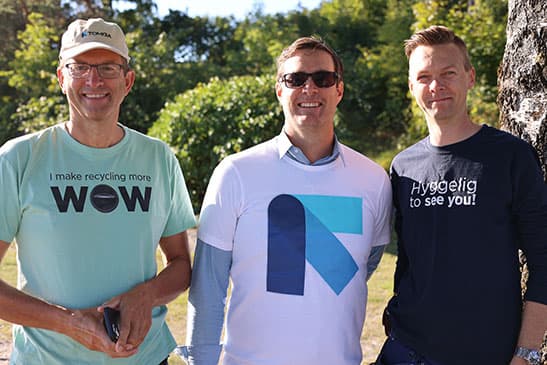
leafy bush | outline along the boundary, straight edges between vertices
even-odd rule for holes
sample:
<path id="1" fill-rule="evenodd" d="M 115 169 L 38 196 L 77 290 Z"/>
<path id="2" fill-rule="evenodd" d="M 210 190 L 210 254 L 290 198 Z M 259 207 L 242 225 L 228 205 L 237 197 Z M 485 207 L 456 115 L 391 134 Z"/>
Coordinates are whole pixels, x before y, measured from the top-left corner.
<path id="1" fill-rule="evenodd" d="M 195 88 L 177 96 L 173 102 L 168 102 L 162 110 L 158 119 L 149 131 L 149 135 L 162 139 L 172 147 L 182 167 L 195 211 L 198 212 L 211 173 L 220 160 L 229 155 L 268 139 L 280 133 L 283 121 L 282 112 L 275 95 L 273 77 L 263 77 L 244 76 L 227 79 L 212 78 L 208 84 L 200 84 Z"/>

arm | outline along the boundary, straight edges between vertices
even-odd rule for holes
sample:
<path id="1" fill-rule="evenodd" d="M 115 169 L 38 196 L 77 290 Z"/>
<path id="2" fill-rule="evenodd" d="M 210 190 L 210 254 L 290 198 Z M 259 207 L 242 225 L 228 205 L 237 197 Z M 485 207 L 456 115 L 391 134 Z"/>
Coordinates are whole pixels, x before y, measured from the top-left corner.
<path id="1" fill-rule="evenodd" d="M 91 350 L 103 352 L 112 357 L 127 357 L 136 353 L 137 349 L 125 351 L 116 352 L 115 347 L 106 334 L 102 322 L 102 315 L 94 308 L 82 310 L 72 310 L 48 303 L 38 298 L 29 295 L 0 280 L 0 318 L 12 323 L 24 326 L 45 329 L 60 333 L 68 336 Z M 6 241 L 0 241 L 0 260 L 4 257 L 9 245 Z"/>
<path id="2" fill-rule="evenodd" d="M 218 363 L 221 350 L 220 339 L 224 318 L 224 309 L 226 302 L 226 296 L 229 280 L 229 275 L 232 259 L 232 252 L 219 249 L 205 243 L 198 239 L 194 264 L 192 282 L 189 295 L 187 326 L 187 346 L 178 349 L 183 356 L 190 365 L 214 365 Z"/>
<path id="3" fill-rule="evenodd" d="M 539 350 L 544 336 L 547 331 L 547 305 L 531 301 L 527 301 L 524 305 L 523 315 L 521 329 L 517 346 L 526 348 Z M 510 364 L 511 365 L 528 365 L 524 359 L 514 356 Z"/>
<path id="4" fill-rule="evenodd" d="M 388 245 L 383 245 L 379 246 L 373 246 L 371 249 L 367 263 L 367 281 L 368 281 L 378 266 L 379 263 L 387 246 Z"/>
<path id="5" fill-rule="evenodd" d="M 166 264 L 164 269 L 155 277 L 136 286 L 127 292 L 113 298 L 99 307 L 99 311 L 103 311 L 104 307 L 111 307 L 121 311 L 120 335 L 116 346 L 117 351 L 130 350 L 137 348 L 142 342 L 149 330 L 152 323 L 152 311 L 153 307 L 167 304 L 189 287 L 191 272 L 187 232 L 184 231 L 174 235 L 161 238 L 159 244 Z"/>
<path id="6" fill-rule="evenodd" d="M 521 326 L 517 346 L 532 349 L 539 350 L 544 337 L 547 332 L 547 210 L 547 186 L 543 179 L 538 157 L 532 147 L 528 146 L 531 155 L 519 160 L 515 175 L 516 196 L 514 208 L 517 217 L 518 231 L 520 235 L 520 247 L 525 254 L 528 267 L 528 280 L 526 284 L 526 292 L 524 296 L 524 303 Z M 514 356 L 510 365 L 528 365 L 526 360 Z"/>
<path id="7" fill-rule="evenodd" d="M 526 231 L 536 233 L 534 234 L 528 234 L 527 239 L 523 244 L 523 250 L 526 256 L 528 268 L 528 280 L 526 284 L 527 289 L 524 298 L 521 327 L 517 346 L 533 350 L 539 350 L 544 337 L 547 333 L 547 291 L 545 290 L 547 282 L 547 253 L 545 237 L 547 236 L 547 198 L 547 192 L 544 196 L 542 209 L 538 209 L 536 224 Z M 514 356 L 510 365 L 528 365 L 527 361 L 519 357 Z M 534 222 L 534 218 L 529 221 Z"/>
<path id="8" fill-rule="evenodd" d="M 397 294 L 400 280 L 408 269 L 408 260 L 402 238 L 402 216 L 399 204 L 398 175 L 392 161 L 392 165 L 390 169 L 390 175 L 393 203 L 393 226 L 397 242 L 397 259 L 394 273 L 393 290 L 393 295 L 389 300 L 383 312 L 382 319 L 382 323 L 385 335 L 389 337 L 391 333 L 392 327 L 390 319 L 389 304 Z"/>

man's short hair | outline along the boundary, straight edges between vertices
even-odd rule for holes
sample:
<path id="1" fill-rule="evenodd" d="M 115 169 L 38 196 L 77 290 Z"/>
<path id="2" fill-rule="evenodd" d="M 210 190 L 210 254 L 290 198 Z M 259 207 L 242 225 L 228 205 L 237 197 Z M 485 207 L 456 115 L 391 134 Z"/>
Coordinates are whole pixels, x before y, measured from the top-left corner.
<path id="1" fill-rule="evenodd" d="M 283 65 L 286 60 L 294 56 L 296 52 L 301 50 L 324 51 L 330 54 L 334 64 L 335 70 L 334 70 L 338 75 L 338 80 L 343 80 L 343 65 L 341 59 L 338 55 L 323 39 L 314 36 L 310 37 L 302 37 L 293 42 L 293 43 L 282 51 L 276 62 L 277 68 L 277 80 L 281 75 Z"/>
<path id="2" fill-rule="evenodd" d="M 465 42 L 450 29 L 444 26 L 434 25 L 426 29 L 417 32 L 404 42 L 404 48 L 407 58 L 409 58 L 415 49 L 420 46 L 430 46 L 448 44 L 455 44 L 460 50 L 464 58 L 464 67 L 467 72 L 472 68 L 472 66 Z"/>

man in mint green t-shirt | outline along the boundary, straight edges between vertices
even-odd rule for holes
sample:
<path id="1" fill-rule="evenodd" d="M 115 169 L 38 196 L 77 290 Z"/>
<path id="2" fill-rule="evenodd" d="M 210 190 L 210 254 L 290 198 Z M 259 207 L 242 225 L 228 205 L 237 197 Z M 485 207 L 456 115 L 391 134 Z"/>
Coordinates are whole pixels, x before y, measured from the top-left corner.
<path id="1" fill-rule="evenodd" d="M 0 318 L 13 323 L 13 348 L 10 364 L 39 365 L 72 364 L 164 364 L 176 344 L 165 322 L 166 304 L 189 287 L 190 265 L 186 230 L 196 224 L 187 190 L 179 164 L 167 145 L 128 128 L 118 122 L 120 105 L 133 86 L 135 75 L 128 67 L 129 57 L 124 34 L 116 24 L 99 19 L 75 20 L 63 35 L 57 72 L 59 84 L 69 103 L 70 120 L 39 132 L 10 140 L 0 148 L 0 259 L 4 256 L 12 240 L 17 246 L 19 277 L 17 289 L 0 280 Z M 116 343 L 110 339 L 103 324 L 103 313 L 106 306 L 120 311 L 119 337 Z M 156 251 L 159 246 L 168 264 L 157 274 Z"/>

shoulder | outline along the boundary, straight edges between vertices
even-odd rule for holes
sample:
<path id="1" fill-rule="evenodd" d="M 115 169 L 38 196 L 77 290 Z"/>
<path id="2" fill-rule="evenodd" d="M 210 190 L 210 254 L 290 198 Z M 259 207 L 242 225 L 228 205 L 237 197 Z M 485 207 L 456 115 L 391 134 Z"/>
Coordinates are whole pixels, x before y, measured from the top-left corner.
<path id="1" fill-rule="evenodd" d="M 364 190 L 380 194 L 384 194 L 386 189 L 390 189 L 389 177 L 386 169 L 365 155 L 342 144 L 340 144 L 343 163 L 344 168 L 336 170 L 347 180 L 346 182 L 350 184 L 359 184 Z"/>
<path id="2" fill-rule="evenodd" d="M 429 135 L 427 135 L 427 136 L 418 141 L 411 145 L 403 149 L 398 153 L 396 154 L 395 158 L 404 158 L 410 155 L 411 156 L 418 154 L 422 154 L 430 150 L 431 145 Z"/>
<path id="3" fill-rule="evenodd" d="M 248 148 L 244 150 L 227 156 L 222 159 L 214 169 L 211 181 L 224 181 L 228 179 L 240 180 L 244 176 L 257 176 L 257 171 L 268 171 L 268 164 L 275 159 L 277 149 L 275 143 L 274 139 L 272 139 Z"/>
<path id="4" fill-rule="evenodd" d="M 271 160 L 277 156 L 277 149 L 276 136 L 275 138 L 265 141 L 236 153 L 230 155 L 222 160 L 232 164 L 237 165 L 242 167 L 248 164 L 253 165 L 257 163 L 264 163 L 269 160 Z"/>
<path id="5" fill-rule="evenodd" d="M 0 146 L 0 158 L 9 158 L 12 156 L 16 156 L 19 158 L 26 154 L 31 154 L 33 150 L 41 146 L 46 145 L 54 139 L 59 132 L 59 128 L 63 127 L 59 124 L 40 131 L 17 137 L 7 141 L 4 145 Z"/>
<path id="6" fill-rule="evenodd" d="M 167 146 L 167 143 L 166 143 L 158 138 L 150 136 L 138 131 L 128 127 L 121 125 L 125 132 L 127 134 L 133 139 L 137 140 L 135 141 L 143 142 L 155 145 L 163 146 Z"/>
<path id="7" fill-rule="evenodd" d="M 477 138 L 480 142 L 487 143 L 493 143 L 502 145 L 506 146 L 524 147 L 528 149 L 529 143 L 521 138 L 506 131 L 501 130 L 487 125 L 484 125 L 480 132 L 477 134 Z"/>
<path id="8" fill-rule="evenodd" d="M 340 142 L 340 147 L 343 159 L 346 166 L 352 167 L 363 168 L 370 172 L 377 173 L 381 175 L 386 173 L 384 168 L 372 159 L 361 153 L 341 143 Z"/>
<path id="9" fill-rule="evenodd" d="M 423 139 L 408 147 L 396 154 L 391 162 L 391 170 L 398 167 L 402 165 L 411 164 L 416 161 L 423 161 L 424 157 L 431 154 L 428 150 L 429 137 L 422 138 Z"/>
<path id="10" fill-rule="evenodd" d="M 121 125 L 127 135 L 132 144 L 137 147 L 140 151 L 144 153 L 143 149 L 148 150 L 152 150 L 159 153 L 164 153 L 169 155 L 173 154 L 171 147 L 165 142 L 156 137 L 152 137 L 133 129 Z"/>
<path id="11" fill-rule="evenodd" d="M 519 137 L 505 131 L 485 125 L 481 131 L 477 143 L 478 147 L 487 150 L 491 150 L 492 153 L 499 158 L 509 158 L 512 156 L 516 157 L 523 156 L 529 156 L 533 155 L 537 159 L 537 152 L 530 143 Z"/>

